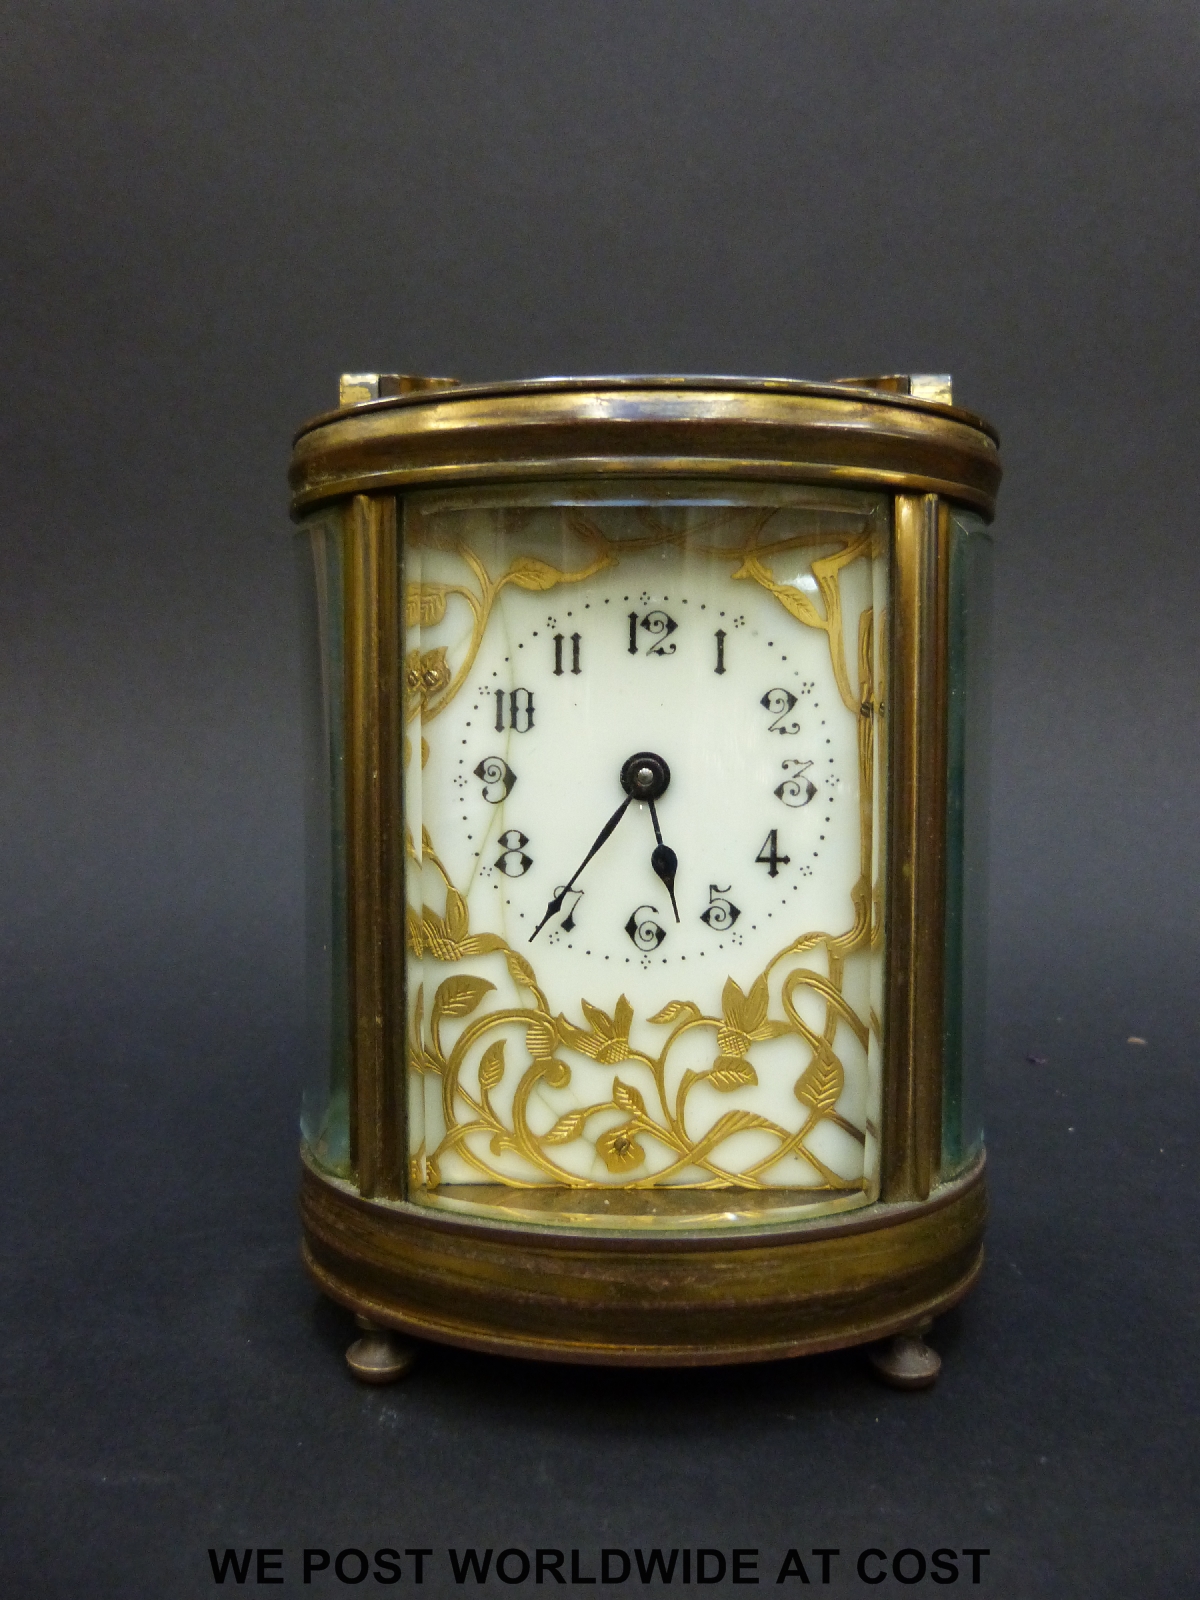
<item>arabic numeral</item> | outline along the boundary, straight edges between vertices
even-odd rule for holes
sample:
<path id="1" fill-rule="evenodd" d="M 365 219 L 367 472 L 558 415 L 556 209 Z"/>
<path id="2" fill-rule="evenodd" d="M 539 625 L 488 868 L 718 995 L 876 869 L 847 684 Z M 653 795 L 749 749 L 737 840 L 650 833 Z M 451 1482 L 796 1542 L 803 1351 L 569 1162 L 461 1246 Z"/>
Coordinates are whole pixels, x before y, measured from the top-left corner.
<path id="1" fill-rule="evenodd" d="M 507 726 L 514 732 L 522 733 L 530 731 L 534 724 L 534 699 L 532 691 L 519 686 L 507 694 L 501 689 L 495 690 L 496 712 L 495 728 L 497 732 L 505 732 L 505 717 L 507 712 Z"/>
<path id="2" fill-rule="evenodd" d="M 517 776 L 502 758 L 493 756 L 482 760 L 474 770 L 474 775 L 483 782 L 482 796 L 484 800 L 493 805 L 498 804 L 508 796 L 517 780 Z"/>
<path id="3" fill-rule="evenodd" d="M 495 867 L 510 878 L 516 878 L 524 875 L 534 863 L 524 851 L 524 846 L 529 843 L 529 838 L 517 829 L 508 829 L 499 836 L 498 843 L 503 847 L 502 852 L 494 862 Z"/>
<path id="4" fill-rule="evenodd" d="M 555 888 L 555 897 L 561 897 L 561 903 L 567 906 L 567 913 L 562 919 L 559 925 L 562 930 L 568 932 L 573 931 L 576 925 L 575 914 L 583 895 L 583 891 L 576 889 L 567 889 L 561 885 Z"/>
<path id="5" fill-rule="evenodd" d="M 782 762 L 782 768 L 785 773 L 790 773 L 773 792 L 784 804 L 794 808 L 799 808 L 808 805 L 817 793 L 817 786 L 808 778 L 802 775 L 814 765 L 811 760 L 790 759 Z"/>
<path id="6" fill-rule="evenodd" d="M 647 655 L 665 657 L 676 653 L 676 642 L 668 642 L 669 636 L 676 631 L 678 623 L 662 610 L 654 610 L 639 618 L 636 611 L 628 613 L 629 631 L 628 653 L 638 654 L 638 628 L 649 634 L 652 641 L 647 650 Z"/>
<path id="7" fill-rule="evenodd" d="M 701 915 L 701 920 L 716 931 L 725 931 L 732 928 L 742 911 L 728 898 L 729 888 L 723 889 L 714 884 L 710 884 L 710 904 Z"/>
<path id="8" fill-rule="evenodd" d="M 790 856 L 780 855 L 778 849 L 777 829 L 772 829 L 768 834 L 758 854 L 755 858 L 755 862 L 767 865 L 769 875 L 773 878 L 778 875 L 779 866 L 790 864 Z"/>
<path id="9" fill-rule="evenodd" d="M 785 688 L 774 688 L 767 691 L 761 698 L 759 703 L 767 710 L 774 719 L 767 730 L 785 735 L 797 734 L 801 731 L 799 719 L 790 716 L 797 703 L 797 697 Z"/>
<path id="10" fill-rule="evenodd" d="M 636 908 L 625 925 L 625 931 L 638 949 L 647 952 L 657 949 L 663 942 L 666 937 L 666 931 L 646 913 L 658 914 L 656 906 L 643 905 Z"/>

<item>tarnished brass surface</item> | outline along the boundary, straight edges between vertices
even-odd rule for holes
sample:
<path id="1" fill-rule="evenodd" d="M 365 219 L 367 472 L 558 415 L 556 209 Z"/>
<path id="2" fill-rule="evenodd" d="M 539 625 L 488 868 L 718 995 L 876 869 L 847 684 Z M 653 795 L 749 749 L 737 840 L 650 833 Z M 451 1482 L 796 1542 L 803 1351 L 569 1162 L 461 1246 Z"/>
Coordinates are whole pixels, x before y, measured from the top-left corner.
<path id="1" fill-rule="evenodd" d="M 400 1193 L 403 1168 L 403 1086 L 395 1044 L 403 973 L 402 853 L 397 742 L 400 736 L 398 589 L 399 576 L 395 505 L 392 497 L 355 496 L 344 520 L 345 558 L 347 923 L 349 992 L 351 997 L 349 1130 L 351 1163 L 363 1194 L 392 1196 Z"/>
<path id="2" fill-rule="evenodd" d="M 369 1319 L 360 1315 L 355 1318 L 363 1334 L 346 1351 L 346 1362 L 351 1371 L 360 1381 L 375 1385 L 391 1384 L 410 1372 L 419 1359 L 419 1347 L 413 1341 L 402 1338 L 391 1329 L 377 1326 Z"/>
<path id="3" fill-rule="evenodd" d="M 895 502 L 890 700 L 890 841 L 881 1194 L 886 1201 L 925 1199 L 935 1182 L 940 1161 L 945 877 L 947 557 L 949 537 L 947 507 L 931 496 L 898 496 Z"/>
<path id="4" fill-rule="evenodd" d="M 423 1338 L 499 1353 L 544 1359 L 627 1365 L 704 1365 L 772 1359 L 872 1341 L 910 1329 L 961 1299 L 979 1273 L 986 1208 L 982 1161 L 921 1203 L 875 1206 L 808 1224 L 745 1226 L 722 1233 L 590 1231 L 450 1219 L 413 1205 L 364 1200 L 349 1185 L 305 1167 L 301 1199 L 307 1268 L 322 1291 L 374 1322 Z"/>
<path id="5" fill-rule="evenodd" d="M 901 1333 L 873 1348 L 869 1353 L 870 1362 L 878 1376 L 889 1386 L 903 1390 L 917 1390 L 931 1387 L 936 1381 L 942 1365 L 940 1357 L 925 1341 L 921 1333 Z"/>
<path id="6" fill-rule="evenodd" d="M 594 378 L 440 388 L 363 402 L 316 418 L 297 435 L 290 474 L 294 513 L 333 497 L 406 485 L 553 477 L 700 476 L 871 486 L 899 493 L 937 493 L 992 515 L 1000 474 L 996 435 L 984 421 L 963 409 L 901 393 L 799 381 L 701 378 Z"/>

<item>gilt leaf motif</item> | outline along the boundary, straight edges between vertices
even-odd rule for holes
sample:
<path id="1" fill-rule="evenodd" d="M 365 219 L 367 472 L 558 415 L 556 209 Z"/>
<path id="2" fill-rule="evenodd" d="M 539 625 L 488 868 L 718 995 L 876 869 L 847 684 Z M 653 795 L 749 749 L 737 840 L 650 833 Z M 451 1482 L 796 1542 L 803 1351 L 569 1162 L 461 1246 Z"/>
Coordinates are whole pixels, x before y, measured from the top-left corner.
<path id="1" fill-rule="evenodd" d="M 516 951 L 505 950 L 505 958 L 510 974 L 514 982 L 528 988 L 536 988 L 536 976 L 532 967 L 528 960 Z"/>
<path id="2" fill-rule="evenodd" d="M 506 576 L 508 580 L 523 589 L 533 591 L 546 591 L 555 587 L 564 580 L 563 572 L 543 561 L 531 556 L 519 556 L 513 562 Z"/>
<path id="3" fill-rule="evenodd" d="M 691 1019 L 699 1017 L 701 1013 L 698 1007 L 690 1001 L 684 1001 L 675 1000 L 667 1003 L 663 1008 L 648 1019 L 651 1024 L 668 1024 L 684 1017 Z"/>
<path id="4" fill-rule="evenodd" d="M 613 1091 L 613 1101 L 621 1110 L 631 1113 L 645 1114 L 645 1102 L 640 1092 L 634 1087 L 626 1084 L 618 1078 L 614 1078 Z"/>
<path id="5" fill-rule="evenodd" d="M 445 979 L 436 991 L 433 1007 L 434 1017 L 450 1016 L 455 1017 L 468 1015 L 477 1008 L 486 993 L 494 989 L 495 985 L 486 980 L 468 975 L 460 975 Z"/>
<path id="6" fill-rule="evenodd" d="M 504 1075 L 505 1067 L 505 1048 L 503 1040 L 497 1040 L 485 1051 L 481 1059 L 479 1071 L 479 1082 L 482 1091 L 489 1092 L 499 1085 Z"/>
<path id="7" fill-rule="evenodd" d="M 542 1138 L 542 1143 L 550 1145 L 556 1145 L 569 1143 L 582 1135 L 587 1116 L 586 1108 L 566 1113 Z"/>
<path id="8" fill-rule="evenodd" d="M 459 943 L 466 938 L 468 931 L 468 916 L 465 900 L 457 890 L 452 888 L 447 890 L 445 924 L 447 933 L 452 942 Z"/>
<path id="9" fill-rule="evenodd" d="M 714 1067 L 707 1077 L 707 1081 L 720 1092 L 729 1092 L 737 1088 L 757 1085 L 758 1081 L 757 1071 L 746 1058 L 731 1056 L 719 1056 Z"/>
<path id="10" fill-rule="evenodd" d="M 833 1110 L 842 1092 L 844 1084 L 844 1074 L 840 1062 L 830 1054 L 816 1056 L 797 1082 L 794 1091 L 797 1099 L 810 1106 L 822 1116 Z"/>
<path id="11" fill-rule="evenodd" d="M 409 584 L 405 594 L 405 622 L 407 627 L 435 626 L 443 620 L 446 606 L 446 590 L 443 584 Z"/>

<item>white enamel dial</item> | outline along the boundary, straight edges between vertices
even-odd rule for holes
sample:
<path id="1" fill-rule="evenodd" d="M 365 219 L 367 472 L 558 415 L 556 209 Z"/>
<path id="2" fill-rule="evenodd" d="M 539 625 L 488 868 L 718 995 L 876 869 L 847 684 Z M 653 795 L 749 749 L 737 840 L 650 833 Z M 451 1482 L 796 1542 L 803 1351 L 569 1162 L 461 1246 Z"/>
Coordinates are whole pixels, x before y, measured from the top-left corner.
<path id="1" fill-rule="evenodd" d="M 824 635 L 804 635 L 769 596 L 698 571 L 667 585 L 644 555 L 575 589 L 545 595 L 511 588 L 503 596 L 465 688 L 436 731 L 425 790 L 443 793 L 452 807 L 443 854 L 479 925 L 494 929 L 527 954 L 548 981 L 618 988 L 643 1009 L 657 1010 L 667 973 L 705 987 L 705 968 L 752 977 L 795 929 L 848 926 L 854 915 L 849 895 L 858 875 L 858 817 L 843 775 L 856 767 L 856 726 L 841 711 Z M 625 796 L 619 774 L 628 757 L 643 750 L 660 755 L 671 771 L 669 788 L 654 804 L 664 841 L 679 859 L 674 884 L 679 921 L 651 863 L 656 841 L 649 805 L 636 798 L 535 939 L 531 936 Z"/>

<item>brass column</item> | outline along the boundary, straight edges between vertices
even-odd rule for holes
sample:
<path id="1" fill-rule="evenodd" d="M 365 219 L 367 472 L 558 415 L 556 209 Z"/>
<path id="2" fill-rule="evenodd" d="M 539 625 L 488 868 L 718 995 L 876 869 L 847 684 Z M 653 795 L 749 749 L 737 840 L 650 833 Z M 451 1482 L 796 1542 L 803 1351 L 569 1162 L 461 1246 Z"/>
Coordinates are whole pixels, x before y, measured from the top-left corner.
<path id="1" fill-rule="evenodd" d="M 401 893 L 402 843 L 398 836 L 399 643 L 397 605 L 398 565 L 395 498 L 355 495 L 345 515 L 346 813 L 348 882 L 348 966 L 350 1009 L 349 1135 L 351 1160 L 360 1194 L 371 1197 L 399 1196 L 404 1147 L 402 1099 L 396 1049 L 402 1014 L 403 952 L 397 936 L 403 925 Z"/>
<path id="2" fill-rule="evenodd" d="M 945 892 L 946 745 L 949 507 L 934 494 L 895 497 L 890 728 L 891 812 L 889 826 L 888 1029 L 885 1044 L 881 1198 L 888 1201 L 927 1199 L 938 1178 L 941 1148 Z"/>

